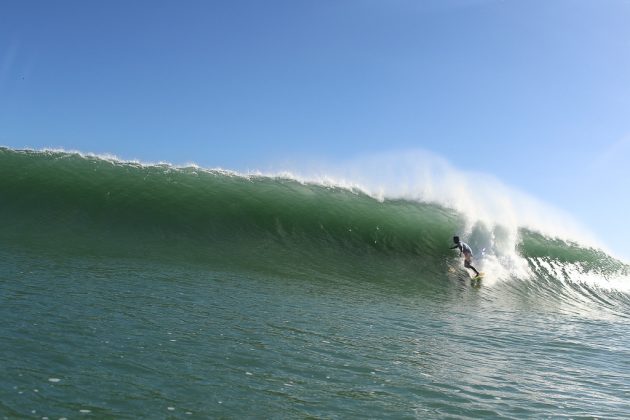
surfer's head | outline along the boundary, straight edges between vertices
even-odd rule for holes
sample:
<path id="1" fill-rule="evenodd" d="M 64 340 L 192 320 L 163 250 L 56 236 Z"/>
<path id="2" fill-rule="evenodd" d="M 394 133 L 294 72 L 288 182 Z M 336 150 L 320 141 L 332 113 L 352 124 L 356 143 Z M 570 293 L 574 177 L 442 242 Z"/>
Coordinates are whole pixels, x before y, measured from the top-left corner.
<path id="1" fill-rule="evenodd" d="M 459 236 L 454 236 L 453 238 L 453 242 L 457 244 L 461 241 L 460 240 Z"/>

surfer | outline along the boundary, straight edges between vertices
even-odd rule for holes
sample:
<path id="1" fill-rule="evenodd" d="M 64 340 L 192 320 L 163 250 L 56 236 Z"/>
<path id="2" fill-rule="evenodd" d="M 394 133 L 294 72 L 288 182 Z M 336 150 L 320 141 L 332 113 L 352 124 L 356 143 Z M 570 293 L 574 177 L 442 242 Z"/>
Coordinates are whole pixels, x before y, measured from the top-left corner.
<path id="1" fill-rule="evenodd" d="M 449 249 L 454 249 L 459 248 L 460 252 L 460 257 L 463 253 L 464 257 L 464 267 L 472 269 L 475 273 L 478 277 L 480 273 L 471 265 L 471 263 L 473 256 L 472 250 L 469 245 L 464 242 L 461 242 L 458 236 L 453 237 L 454 246 Z"/>

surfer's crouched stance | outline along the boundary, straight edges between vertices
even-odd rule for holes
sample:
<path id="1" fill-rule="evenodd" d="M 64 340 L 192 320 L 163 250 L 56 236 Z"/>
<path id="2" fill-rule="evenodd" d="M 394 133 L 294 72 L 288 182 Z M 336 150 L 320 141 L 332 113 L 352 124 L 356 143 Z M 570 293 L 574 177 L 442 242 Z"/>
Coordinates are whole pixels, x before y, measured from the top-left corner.
<path id="1" fill-rule="evenodd" d="M 450 248 L 451 249 L 459 248 L 460 252 L 460 256 L 464 253 L 464 266 L 473 270 L 478 277 L 479 273 L 471 264 L 473 256 L 472 250 L 469 245 L 464 242 L 461 242 L 459 236 L 454 236 L 453 241 L 456 245 Z"/>

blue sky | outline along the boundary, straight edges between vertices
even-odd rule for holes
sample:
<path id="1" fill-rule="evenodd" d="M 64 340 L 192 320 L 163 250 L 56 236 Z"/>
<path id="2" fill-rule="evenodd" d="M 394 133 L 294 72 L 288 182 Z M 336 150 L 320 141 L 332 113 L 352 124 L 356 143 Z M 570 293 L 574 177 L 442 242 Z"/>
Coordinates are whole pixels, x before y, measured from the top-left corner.
<path id="1" fill-rule="evenodd" d="M 264 168 L 277 162 L 314 159 L 336 161 L 359 155 L 420 148 L 442 156 L 459 168 L 488 173 L 513 186 L 574 215 L 616 252 L 630 261 L 630 173 L 627 169 L 630 153 L 630 1 L 622 0 L 447 1 L 360 0 L 214 1 L 56 1 L 4 0 L 0 5 L 0 144 L 16 148 L 58 147 L 146 161 L 195 162 L 204 167 L 221 167 L 238 170 Z"/>

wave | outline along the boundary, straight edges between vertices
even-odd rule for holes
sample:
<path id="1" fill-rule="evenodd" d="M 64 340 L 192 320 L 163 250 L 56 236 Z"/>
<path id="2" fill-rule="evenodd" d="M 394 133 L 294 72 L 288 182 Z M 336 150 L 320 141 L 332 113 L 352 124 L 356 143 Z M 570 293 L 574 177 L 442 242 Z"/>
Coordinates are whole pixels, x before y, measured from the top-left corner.
<path id="1" fill-rule="evenodd" d="M 625 292 L 629 290 L 629 266 L 600 249 L 542 231 L 526 224 L 492 223 L 488 218 L 471 216 L 449 202 L 401 193 L 388 193 L 324 177 L 309 179 L 288 174 L 273 175 L 243 174 L 218 169 L 210 170 L 194 166 L 176 167 L 169 164 L 145 164 L 71 152 L 0 149 L 0 216 L 4 222 L 0 227 L 0 241 L 5 249 L 18 249 L 47 254 L 140 258 L 179 262 L 208 264 L 226 270 L 255 270 L 285 275 L 332 275 L 352 281 L 358 278 L 395 278 L 402 282 L 416 282 L 421 272 L 423 282 L 464 274 L 457 254 L 449 249 L 452 234 L 460 234 L 477 252 L 478 262 L 488 274 L 487 284 L 502 281 L 552 282 L 558 287 L 566 282 Z M 438 189 L 432 188 L 433 197 L 440 195 Z"/>

